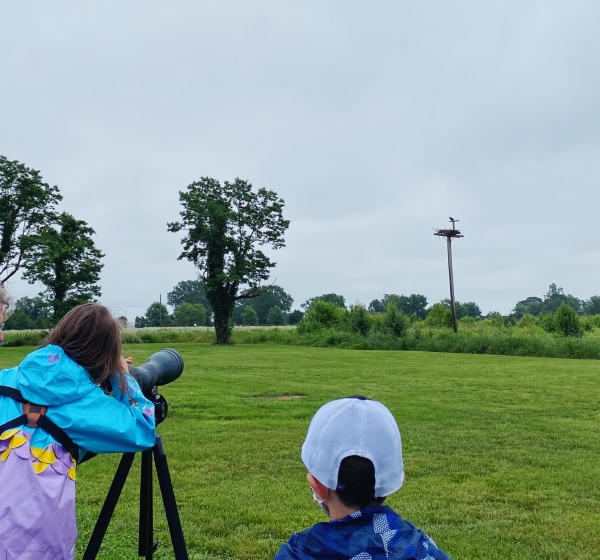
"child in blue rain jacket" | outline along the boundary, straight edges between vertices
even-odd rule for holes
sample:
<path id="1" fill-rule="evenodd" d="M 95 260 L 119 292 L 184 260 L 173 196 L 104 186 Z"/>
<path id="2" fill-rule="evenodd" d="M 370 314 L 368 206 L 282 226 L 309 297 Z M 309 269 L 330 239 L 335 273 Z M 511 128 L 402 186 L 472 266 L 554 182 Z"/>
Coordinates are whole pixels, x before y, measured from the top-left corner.
<path id="1" fill-rule="evenodd" d="M 84 304 L 70 311 L 50 333 L 40 348 L 26 356 L 19 366 L 0 371 L 0 558 L 8 560 L 69 560 L 73 558 L 76 538 L 75 499 L 76 464 L 86 451 L 97 453 L 131 452 L 151 448 L 155 442 L 154 407 L 143 395 L 137 383 L 127 372 L 127 362 L 121 355 L 120 327 L 107 309 L 99 304 Z"/>

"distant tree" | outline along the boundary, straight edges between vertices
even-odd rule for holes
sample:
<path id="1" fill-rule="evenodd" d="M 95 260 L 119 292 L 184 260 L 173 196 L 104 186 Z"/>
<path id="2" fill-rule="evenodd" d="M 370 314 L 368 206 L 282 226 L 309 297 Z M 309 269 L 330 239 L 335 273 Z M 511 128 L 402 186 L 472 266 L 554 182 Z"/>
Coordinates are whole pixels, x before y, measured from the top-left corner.
<path id="1" fill-rule="evenodd" d="M 465 317 L 481 317 L 481 311 L 478 305 L 474 302 L 469 302 L 463 303 L 456 301 L 455 304 L 457 319 L 461 319 Z M 441 301 L 450 309 L 451 304 L 450 299 L 445 299 Z"/>
<path id="2" fill-rule="evenodd" d="M 293 303 L 293 298 L 281 287 L 277 285 L 266 286 L 257 297 L 250 299 L 239 301 L 233 315 L 234 323 L 238 324 L 242 323 L 242 317 L 243 309 L 247 306 L 252 307 L 257 314 L 259 320 L 259 324 L 264 325 L 268 324 L 268 316 L 269 312 L 272 308 L 277 306 L 284 312 L 289 312 Z"/>
<path id="3" fill-rule="evenodd" d="M 558 332 L 567 337 L 581 337 L 583 333 L 580 320 L 575 310 L 566 303 L 562 303 L 556 312 L 556 325 Z"/>
<path id="4" fill-rule="evenodd" d="M 284 313 L 282 309 L 276 306 L 269 309 L 267 320 L 267 324 L 275 326 L 278 326 L 286 324 L 286 318 Z"/>
<path id="5" fill-rule="evenodd" d="M 274 307 L 278 307 L 285 313 L 289 312 L 292 308 L 293 300 L 292 296 L 286 292 L 281 286 L 273 285 L 266 287 L 257 297 L 246 301 L 251 305 L 256 312 L 259 318 L 259 322 L 262 324 L 266 321 L 269 311 Z"/>
<path id="6" fill-rule="evenodd" d="M 231 322 L 235 325 L 243 325 L 242 317 L 243 313 L 247 306 L 244 303 L 237 301 L 232 314 Z"/>
<path id="7" fill-rule="evenodd" d="M 529 297 L 517 303 L 513 311 L 518 319 L 527 313 L 537 316 L 543 313 L 555 313 L 562 303 L 564 303 L 573 309 L 577 314 L 583 314 L 587 312 L 586 303 L 576 298 L 570 294 L 565 294 L 563 289 L 552 283 L 549 288 L 543 299 L 536 297 Z"/>
<path id="8" fill-rule="evenodd" d="M 287 320 L 290 325 L 295 325 L 299 323 L 302 319 L 304 317 L 304 313 L 302 311 L 295 309 L 297 310 L 295 310 L 288 314 Z"/>
<path id="9" fill-rule="evenodd" d="M 564 294 L 563 288 L 557 288 L 556 284 L 550 284 L 548 292 L 545 297 L 544 304 L 544 311 L 548 313 L 555 313 L 562 304 L 564 303 L 574 310 L 577 314 L 581 312 L 583 306 L 581 301 L 570 294 Z"/>
<path id="10" fill-rule="evenodd" d="M 520 318 L 527 314 L 534 316 L 537 316 L 544 312 L 544 303 L 542 299 L 538 297 L 529 297 L 524 300 L 519 301 L 515 306 L 513 311 L 518 318 Z"/>
<path id="11" fill-rule="evenodd" d="M 7 331 L 12 330 L 29 330 L 35 328 L 33 319 L 29 318 L 23 309 L 15 309 L 6 321 L 3 329 Z"/>
<path id="12" fill-rule="evenodd" d="M 472 317 L 481 317 L 482 315 L 481 309 L 479 307 L 475 302 L 468 302 L 464 303 L 460 304 L 465 308 L 466 312 L 465 316 Z"/>
<path id="13" fill-rule="evenodd" d="M 167 327 L 172 326 L 173 320 L 168 311 L 165 305 L 159 302 L 154 302 L 146 310 L 145 316 L 141 317 L 136 317 L 136 328 L 153 327 Z"/>
<path id="14" fill-rule="evenodd" d="M 40 282 L 47 288 L 40 295 L 52 310 L 52 317 L 55 322 L 64 316 L 69 310 L 82 303 L 88 302 L 101 295 L 98 283 L 103 264 L 99 261 L 104 255 L 96 247 L 92 237 L 96 233 L 84 221 L 76 219 L 68 213 L 62 213 L 58 217 L 54 226 L 42 226 L 30 238 L 32 245 L 26 254 L 23 267 L 25 271 L 23 277 L 31 283 Z"/>
<path id="15" fill-rule="evenodd" d="M 371 318 L 368 312 L 363 305 L 360 304 L 350 305 L 349 316 L 349 323 L 352 330 L 365 336 L 368 334 L 371 328 Z"/>
<path id="16" fill-rule="evenodd" d="M 126 316 L 119 316 L 117 319 L 117 320 L 123 329 L 127 328 L 128 326 L 128 320 Z"/>
<path id="17" fill-rule="evenodd" d="M 206 326 L 207 312 L 205 307 L 199 303 L 194 304 L 192 303 L 182 303 L 173 311 L 173 319 L 175 326 L 189 327 L 190 326 Z"/>
<path id="18" fill-rule="evenodd" d="M 44 300 L 41 297 L 37 296 L 32 298 L 28 297 L 24 297 L 17 300 L 15 304 L 15 310 L 20 311 L 21 309 L 32 322 L 32 328 L 39 328 L 37 329 L 49 328 L 52 324 L 51 314 L 52 310 Z"/>
<path id="19" fill-rule="evenodd" d="M 255 326 L 259 324 L 258 316 L 255 310 L 251 306 L 242 307 L 244 308 L 241 314 L 241 324 L 245 326 Z"/>
<path id="20" fill-rule="evenodd" d="M 426 298 L 424 295 L 416 294 L 411 294 L 408 298 L 407 302 L 402 310 L 405 315 L 410 316 L 415 316 L 419 319 L 424 319 L 427 314 L 427 307 L 428 303 Z"/>
<path id="21" fill-rule="evenodd" d="M 199 280 L 191 280 L 189 281 L 181 281 L 174 287 L 172 291 L 167 293 L 167 304 L 172 306 L 175 309 L 183 303 L 196 304 L 202 304 L 209 315 L 212 311 L 210 303 L 206 295 L 203 282 Z"/>
<path id="22" fill-rule="evenodd" d="M 600 296 L 591 296 L 585 303 L 585 311 L 587 315 L 600 315 Z"/>
<path id="23" fill-rule="evenodd" d="M 35 238 L 40 228 L 49 227 L 54 221 L 56 217 L 55 206 L 62 198 L 56 186 L 51 186 L 43 182 L 39 171 L 28 168 L 17 161 L 11 161 L 0 155 L 0 283 L 4 283 L 18 271 L 22 265 L 26 252 L 35 245 Z"/>
<path id="24" fill-rule="evenodd" d="M 284 234 L 289 226 L 289 221 L 283 218 L 284 201 L 274 192 L 263 188 L 253 191 L 250 183 L 240 179 L 222 184 L 213 179 L 206 177 L 187 186 L 187 190 L 179 193 L 182 206 L 181 221 L 167 224 L 170 232 L 188 231 L 182 242 L 184 249 L 178 258 L 191 260 L 199 270 L 207 297 L 213 310 L 217 344 L 227 344 L 231 334 L 230 320 L 237 300 L 257 297 L 264 289 L 261 284 L 269 278 L 270 270 L 276 264 L 258 247 L 267 245 L 274 249 L 285 247 Z"/>
<path id="25" fill-rule="evenodd" d="M 397 309 L 402 310 L 407 302 L 408 298 L 406 296 L 394 294 L 384 294 L 383 299 L 382 297 L 381 303 L 384 307 L 384 311 L 387 311 L 387 309 L 390 304 L 394 305 Z"/>
<path id="26" fill-rule="evenodd" d="M 311 298 L 301 305 L 302 308 L 307 309 L 313 305 L 316 300 L 318 300 L 335 305 L 337 307 L 346 309 L 345 299 L 343 296 L 333 293 L 328 293 L 320 296 Z"/>
<path id="27" fill-rule="evenodd" d="M 380 303 L 381 308 L 385 311 L 390 304 L 395 305 L 405 316 L 415 316 L 419 319 L 424 319 L 427 314 L 427 300 L 425 296 L 418 294 L 413 294 L 409 296 L 390 294 L 385 294 Z"/>
<path id="28" fill-rule="evenodd" d="M 375 299 L 370 302 L 368 307 L 368 311 L 372 313 L 382 313 L 385 311 L 385 307 L 382 302 L 378 299 Z"/>

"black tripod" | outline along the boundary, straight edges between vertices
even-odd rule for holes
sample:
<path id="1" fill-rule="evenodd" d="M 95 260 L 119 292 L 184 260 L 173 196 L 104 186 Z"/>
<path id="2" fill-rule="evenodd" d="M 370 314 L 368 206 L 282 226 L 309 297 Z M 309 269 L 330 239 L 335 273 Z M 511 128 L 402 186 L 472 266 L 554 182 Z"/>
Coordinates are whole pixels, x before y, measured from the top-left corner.
<path id="1" fill-rule="evenodd" d="M 154 447 L 142 452 L 140 492 L 138 555 L 143 557 L 147 560 L 151 560 L 158 544 L 153 537 L 153 486 L 152 467 L 154 462 L 167 520 L 173 548 L 175 560 L 188 560 L 188 556 L 164 448 L 161 436 L 157 435 Z M 94 560 L 97 556 L 98 552 L 134 460 L 135 453 L 124 453 L 118 467 L 82 560 Z"/>

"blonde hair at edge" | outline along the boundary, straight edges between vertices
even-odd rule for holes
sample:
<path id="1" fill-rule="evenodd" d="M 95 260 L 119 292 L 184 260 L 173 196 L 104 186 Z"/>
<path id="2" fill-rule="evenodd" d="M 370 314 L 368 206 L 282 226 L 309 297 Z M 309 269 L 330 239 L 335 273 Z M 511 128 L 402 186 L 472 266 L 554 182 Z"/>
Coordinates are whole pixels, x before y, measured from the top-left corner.
<path id="1" fill-rule="evenodd" d="M 2 314 L 0 319 L 0 323 L 4 323 L 10 314 L 11 310 L 11 305 L 12 301 L 4 288 L 0 283 L 0 306 L 1 304 L 0 310 Z M 3 342 L 3 337 L 2 332 L 0 329 L 0 342 Z"/>

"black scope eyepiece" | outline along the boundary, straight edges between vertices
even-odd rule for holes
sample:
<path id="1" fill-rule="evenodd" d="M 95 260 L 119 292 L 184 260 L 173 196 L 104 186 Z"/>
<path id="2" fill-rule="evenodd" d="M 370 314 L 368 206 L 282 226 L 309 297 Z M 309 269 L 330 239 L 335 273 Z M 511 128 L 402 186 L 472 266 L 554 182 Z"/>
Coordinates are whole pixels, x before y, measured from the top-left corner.
<path id="1" fill-rule="evenodd" d="M 184 367 L 184 362 L 180 353 L 173 349 L 167 348 L 155 353 L 148 358 L 146 362 L 138 367 L 129 366 L 129 372 L 136 380 L 144 393 L 157 386 L 169 384 L 180 376 Z"/>

